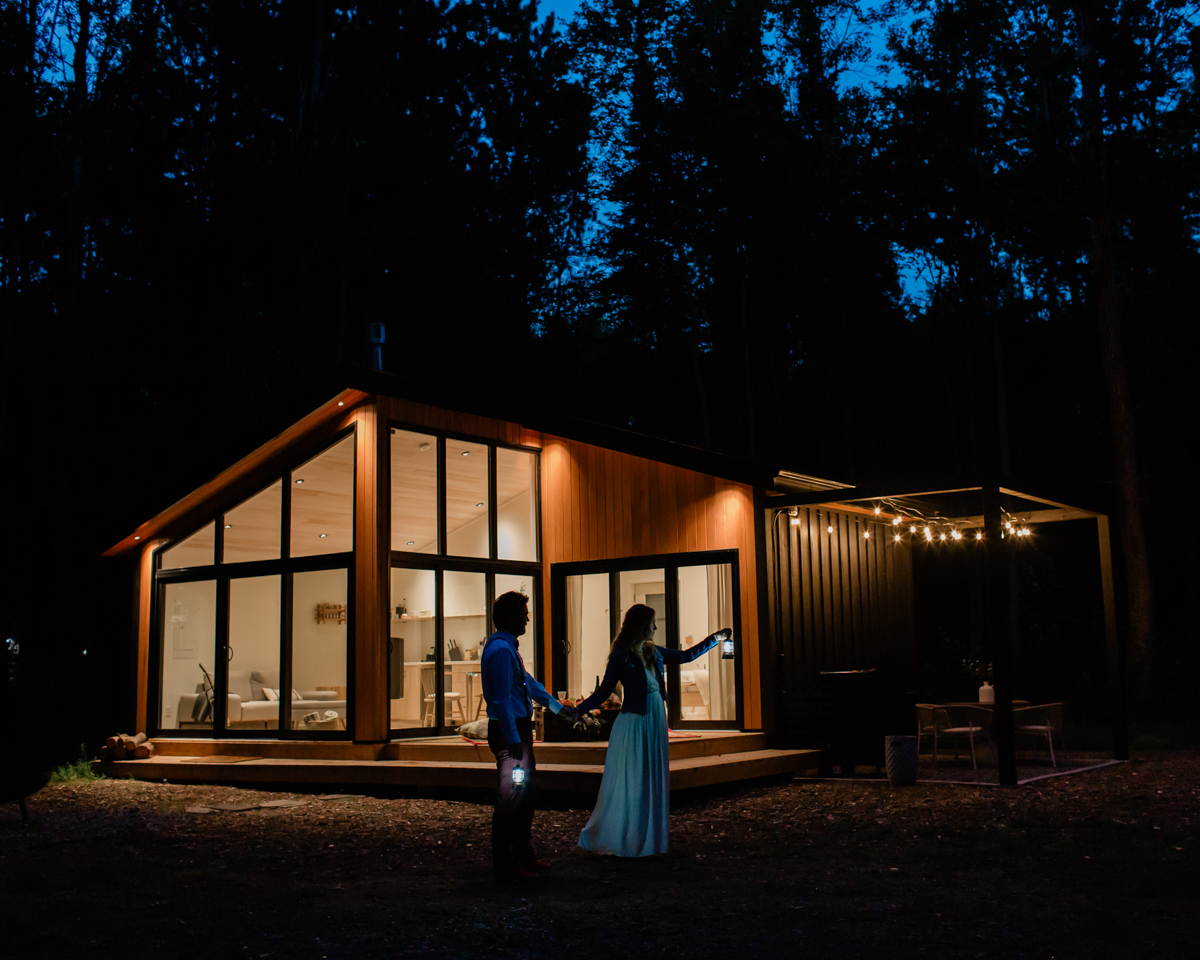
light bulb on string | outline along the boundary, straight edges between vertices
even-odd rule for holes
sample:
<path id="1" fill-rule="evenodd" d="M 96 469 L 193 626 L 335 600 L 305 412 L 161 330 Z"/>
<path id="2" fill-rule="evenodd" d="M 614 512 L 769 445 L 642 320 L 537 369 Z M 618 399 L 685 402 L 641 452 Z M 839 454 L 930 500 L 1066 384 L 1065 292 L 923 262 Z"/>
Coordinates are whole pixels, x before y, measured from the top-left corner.
<path id="1" fill-rule="evenodd" d="M 943 531 L 940 535 L 940 540 L 944 541 L 945 539 L 946 541 L 946 535 Z"/>
<path id="2" fill-rule="evenodd" d="M 958 540 L 962 539 L 962 535 L 959 531 L 955 530 L 951 534 L 954 540 Z"/>
<path id="3" fill-rule="evenodd" d="M 881 507 L 879 506 L 875 506 L 874 511 L 874 512 L 876 516 L 880 515 L 881 511 Z"/>
<path id="4" fill-rule="evenodd" d="M 869 539 L 870 535 L 870 531 L 866 530 L 865 532 L 864 530 L 864 539 Z"/>
<path id="5" fill-rule="evenodd" d="M 902 518 L 898 516 L 892 520 L 893 526 L 899 526 L 902 522 Z"/>
<path id="6" fill-rule="evenodd" d="M 910 533 L 915 534 L 917 529 L 915 525 L 911 525 L 913 526 L 910 526 Z"/>
<path id="7" fill-rule="evenodd" d="M 894 541 L 898 543 L 900 542 L 901 538 L 900 533 L 899 535 L 898 533 L 894 535 Z"/>
<path id="8" fill-rule="evenodd" d="M 983 536 L 982 532 L 977 532 L 975 537 L 977 541 L 982 540 Z"/>

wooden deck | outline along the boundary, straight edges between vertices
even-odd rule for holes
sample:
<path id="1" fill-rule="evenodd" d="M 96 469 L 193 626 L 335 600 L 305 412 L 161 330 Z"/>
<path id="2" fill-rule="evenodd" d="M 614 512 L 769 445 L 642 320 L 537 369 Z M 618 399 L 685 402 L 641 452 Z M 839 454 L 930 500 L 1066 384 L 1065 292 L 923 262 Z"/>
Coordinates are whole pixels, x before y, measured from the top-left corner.
<path id="1" fill-rule="evenodd" d="M 108 776 L 154 780 L 225 782 L 244 784 L 412 785 L 425 787 L 492 788 L 495 782 L 495 761 L 489 747 L 455 736 L 396 741 L 378 745 L 337 742 L 287 742 L 275 740 L 154 739 L 156 755 L 151 759 L 101 763 L 101 768 Z M 673 737 L 670 743 L 670 787 L 677 790 L 798 772 L 818 766 L 819 750 L 768 750 L 763 733 L 707 732 Z M 542 791 L 595 792 L 599 787 L 607 743 L 535 744 L 540 786 Z M 211 762 L 213 757 L 247 757 L 241 762 Z"/>

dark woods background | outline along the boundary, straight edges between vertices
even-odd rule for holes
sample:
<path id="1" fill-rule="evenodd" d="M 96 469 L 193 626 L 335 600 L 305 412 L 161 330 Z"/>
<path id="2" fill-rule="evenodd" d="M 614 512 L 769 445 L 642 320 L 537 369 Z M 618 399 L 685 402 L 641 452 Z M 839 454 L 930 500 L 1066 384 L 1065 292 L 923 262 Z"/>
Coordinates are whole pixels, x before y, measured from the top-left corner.
<path id="1" fill-rule="evenodd" d="M 365 360 L 367 324 L 386 323 L 385 369 L 418 381 L 488 385 L 568 413 L 849 482 L 925 488 L 978 483 L 982 453 L 995 446 L 1011 485 L 1113 513 L 1117 552 L 1153 587 L 1123 613 L 1136 704 L 1161 734 L 1197 667 L 1199 561 L 1184 522 L 1196 400 L 1198 171 L 1198 24 L 1194 7 L 1172 0 L 1072 4 L 985 0 L 905 3 L 601 0 L 584 4 L 567 31 L 517 1 L 352 3 L 5 0 L 0 7 L 0 310 L 4 322 L 5 494 L 10 571 L 5 578 L 5 670 L 41 681 L 3 684 L 8 708 L 45 718 L 55 748 L 129 724 L 130 567 L 98 557 L 113 542 L 328 397 L 343 363 Z M 1015 560 L 1021 680 L 1047 698 L 1104 682 L 1094 529 L 1045 528 Z M 970 613 L 971 564 L 932 554 L 918 561 L 918 621 L 931 697 L 963 695 L 958 660 L 981 653 Z M 1115 322 L 1121 364 L 1101 347 Z"/>

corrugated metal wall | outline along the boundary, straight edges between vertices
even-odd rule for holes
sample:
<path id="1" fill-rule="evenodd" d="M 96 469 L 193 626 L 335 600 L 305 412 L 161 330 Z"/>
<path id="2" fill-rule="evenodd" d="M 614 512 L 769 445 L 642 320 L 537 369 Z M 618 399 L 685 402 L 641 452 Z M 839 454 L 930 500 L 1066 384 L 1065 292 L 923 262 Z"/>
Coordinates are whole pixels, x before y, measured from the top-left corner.
<path id="1" fill-rule="evenodd" d="M 798 507 L 795 524 L 786 511 L 765 510 L 768 596 L 768 637 L 764 637 L 774 669 L 764 672 L 764 698 L 771 697 L 770 724 L 781 743 L 816 747 L 819 736 L 819 676 L 822 671 L 875 669 L 891 687 L 911 688 L 916 674 L 911 545 L 907 537 L 895 543 L 889 519 L 822 507 Z"/>

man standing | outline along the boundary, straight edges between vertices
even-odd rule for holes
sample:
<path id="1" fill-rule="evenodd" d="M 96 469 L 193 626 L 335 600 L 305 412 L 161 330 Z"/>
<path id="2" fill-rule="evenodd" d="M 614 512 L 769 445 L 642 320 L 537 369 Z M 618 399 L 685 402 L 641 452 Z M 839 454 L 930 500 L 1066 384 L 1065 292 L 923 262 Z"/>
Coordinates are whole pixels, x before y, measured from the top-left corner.
<path id="1" fill-rule="evenodd" d="M 495 632 L 486 642 L 481 660 L 482 688 L 487 704 L 489 746 L 497 760 L 498 782 L 492 829 L 493 865 L 497 879 L 504 883 L 531 876 L 533 870 L 549 867 L 546 862 L 538 859 L 532 845 L 531 834 L 536 784 L 536 766 L 533 749 L 531 697 L 567 719 L 573 719 L 574 709 L 560 705 L 526 669 L 517 648 L 529 622 L 528 597 L 511 591 L 496 598 L 492 610 Z"/>

